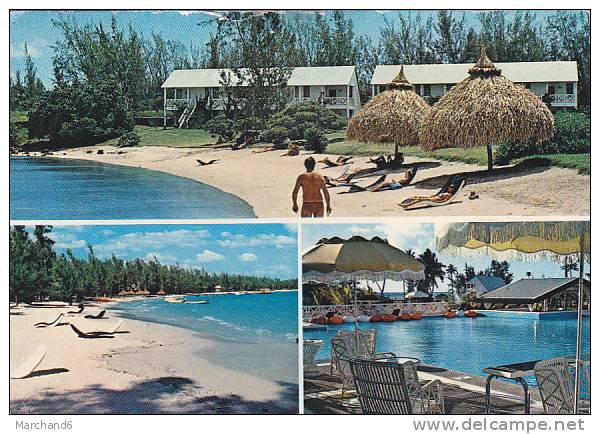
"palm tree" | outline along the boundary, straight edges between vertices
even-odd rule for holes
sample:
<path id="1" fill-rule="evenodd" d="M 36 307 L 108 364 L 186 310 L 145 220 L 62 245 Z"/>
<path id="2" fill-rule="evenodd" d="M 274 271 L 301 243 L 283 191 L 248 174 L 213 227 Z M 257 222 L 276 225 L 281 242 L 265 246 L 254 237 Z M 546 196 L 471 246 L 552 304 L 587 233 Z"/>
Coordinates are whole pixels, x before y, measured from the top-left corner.
<path id="1" fill-rule="evenodd" d="M 449 264 L 446 268 L 446 272 L 449 278 L 449 285 L 450 289 L 449 292 L 451 296 L 454 296 L 455 288 L 454 276 L 458 271 L 454 265 L 453 264 Z"/>
<path id="2" fill-rule="evenodd" d="M 566 256 L 564 260 L 564 264 L 561 268 L 565 273 L 565 277 L 572 277 L 572 275 L 573 271 L 577 271 L 578 269 L 578 261 L 573 259 L 574 258 L 570 257 Z"/>
<path id="3" fill-rule="evenodd" d="M 436 254 L 429 249 L 420 255 L 418 259 L 424 264 L 425 268 L 424 272 L 425 276 L 424 284 L 430 294 L 433 294 L 434 289 L 438 287 L 438 279 L 443 280 L 445 273 L 444 269 L 446 266 L 438 261 Z"/>

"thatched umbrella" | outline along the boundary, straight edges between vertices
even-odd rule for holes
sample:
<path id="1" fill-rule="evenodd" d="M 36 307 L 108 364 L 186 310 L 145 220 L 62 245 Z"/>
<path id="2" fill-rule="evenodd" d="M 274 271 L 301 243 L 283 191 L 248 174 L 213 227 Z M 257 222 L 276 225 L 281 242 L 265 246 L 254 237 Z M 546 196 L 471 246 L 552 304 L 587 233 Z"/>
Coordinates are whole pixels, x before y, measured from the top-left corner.
<path id="1" fill-rule="evenodd" d="M 350 120 L 347 130 L 347 138 L 358 140 L 362 142 L 395 142 L 395 157 L 398 153 L 398 146 L 408 146 L 418 144 L 418 130 L 423 116 L 430 108 L 423 98 L 414 92 L 413 87 L 405 77 L 402 66 L 399 73 L 388 86 L 388 90 L 376 95 Z"/>
<path id="2" fill-rule="evenodd" d="M 488 170 L 492 170 L 493 166 L 491 146 L 507 141 L 516 141 L 525 142 L 530 141 L 541 142 L 553 137 L 554 117 L 540 98 L 523 86 L 518 85 L 501 75 L 501 70 L 497 68 L 487 56 L 483 46 L 479 60 L 469 71 L 469 77 L 456 85 L 441 98 L 424 117 L 419 132 L 419 142 L 424 149 L 431 150 L 448 147 L 470 147 L 486 145 L 488 157 Z"/>

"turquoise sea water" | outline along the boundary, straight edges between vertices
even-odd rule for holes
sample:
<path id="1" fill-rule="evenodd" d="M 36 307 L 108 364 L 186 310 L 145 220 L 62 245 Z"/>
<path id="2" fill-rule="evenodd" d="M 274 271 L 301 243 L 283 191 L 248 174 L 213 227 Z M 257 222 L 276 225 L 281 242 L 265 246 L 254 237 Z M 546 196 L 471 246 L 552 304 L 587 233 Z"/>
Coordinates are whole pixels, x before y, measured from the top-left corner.
<path id="1" fill-rule="evenodd" d="M 207 300 L 209 304 L 170 303 L 158 298 L 151 298 L 143 300 L 118 304 L 115 309 L 118 315 L 122 317 L 176 326 L 197 332 L 214 341 L 215 345 L 205 354 L 200 355 L 221 365 L 272 380 L 297 383 L 298 379 L 298 348 L 296 339 L 298 335 L 297 291 L 267 294 L 190 296 L 184 297 L 190 301 Z"/>
<path id="2" fill-rule="evenodd" d="M 156 171 L 77 160 L 67 160 L 51 158 L 10 157 L 10 218 L 19 220 L 50 219 L 76 220 L 81 219 L 158 219 L 227 218 L 250 218 L 255 216 L 250 205 L 237 197 L 201 183 Z"/>
<path id="3" fill-rule="evenodd" d="M 487 367 L 575 354 L 576 344 L 577 323 L 576 319 L 550 320 L 540 320 L 484 317 L 470 318 L 459 317 L 452 319 L 440 317 L 428 317 L 418 321 L 398 321 L 391 323 L 379 323 L 359 324 L 361 329 L 373 328 L 377 330 L 377 352 L 391 351 L 400 356 L 418 357 L 425 364 L 438 366 L 474 375 L 484 375 L 482 370 Z M 353 330 L 354 324 L 345 324 L 338 326 L 328 326 L 327 330 L 303 331 L 303 339 L 322 339 L 326 342 L 317 355 L 317 359 L 329 359 L 331 350 L 330 340 L 338 331 L 344 329 Z M 590 352 L 590 318 L 584 318 L 583 351 Z"/>

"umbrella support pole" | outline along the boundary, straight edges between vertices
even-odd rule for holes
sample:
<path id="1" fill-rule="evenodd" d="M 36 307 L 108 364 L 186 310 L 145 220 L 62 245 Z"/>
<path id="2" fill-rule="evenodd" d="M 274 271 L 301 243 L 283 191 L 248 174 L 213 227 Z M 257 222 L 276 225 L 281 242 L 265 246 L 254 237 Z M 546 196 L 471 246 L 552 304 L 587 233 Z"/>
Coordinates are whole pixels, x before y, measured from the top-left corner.
<path id="1" fill-rule="evenodd" d="M 580 238 L 579 270 L 578 300 L 577 311 L 577 333 L 575 369 L 575 391 L 574 398 L 575 400 L 573 410 L 574 408 L 574 414 L 578 414 L 579 409 L 579 405 L 581 366 L 580 368 L 581 360 L 581 349 L 583 326 L 582 328 L 583 318 L 583 298 L 584 292 L 583 283 L 584 261 L 584 255 L 583 250 L 584 248 L 583 233 Z"/>
<path id="2" fill-rule="evenodd" d="M 493 157 L 492 148 L 490 144 L 488 144 L 487 147 L 487 151 L 488 167 L 488 171 L 493 171 Z"/>

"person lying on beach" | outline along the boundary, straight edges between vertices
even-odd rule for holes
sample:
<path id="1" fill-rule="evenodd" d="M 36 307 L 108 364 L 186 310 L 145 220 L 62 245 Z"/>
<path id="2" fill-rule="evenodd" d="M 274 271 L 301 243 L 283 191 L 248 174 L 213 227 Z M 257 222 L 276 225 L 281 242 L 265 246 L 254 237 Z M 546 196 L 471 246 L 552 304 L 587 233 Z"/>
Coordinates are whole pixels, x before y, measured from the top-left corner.
<path id="1" fill-rule="evenodd" d="M 294 213 L 298 212 L 297 198 L 300 189 L 302 188 L 303 198 L 301 213 L 301 217 L 315 217 L 319 218 L 324 216 L 323 198 L 325 198 L 327 214 L 331 214 L 332 210 L 330 202 L 330 196 L 324 178 L 319 174 L 313 171 L 317 161 L 312 157 L 307 157 L 304 163 L 307 172 L 300 174 L 297 178 L 296 183 L 292 193 L 292 209 Z"/>
<path id="2" fill-rule="evenodd" d="M 293 143 L 289 145 L 286 153 L 284 154 L 281 155 L 283 156 L 295 156 L 299 155 L 299 150 L 300 152 L 299 145 L 297 144 Z"/>
<path id="3" fill-rule="evenodd" d="M 454 195 L 455 191 L 455 186 L 449 186 L 447 191 L 438 193 L 434 195 L 428 196 L 413 196 L 404 201 L 400 205 L 401 207 L 406 208 L 411 207 L 421 202 L 426 202 L 442 203 L 450 199 Z"/>
<path id="4" fill-rule="evenodd" d="M 256 149 L 252 150 L 252 153 L 255 154 L 268 152 L 277 150 L 277 148 L 273 146 L 271 146 L 264 148 L 260 149 Z"/>
<path id="5" fill-rule="evenodd" d="M 348 161 L 354 157 L 352 156 L 338 156 L 335 161 L 330 160 L 328 156 L 323 159 L 318 161 L 324 164 L 329 167 L 339 167 L 348 164 Z"/>
<path id="6" fill-rule="evenodd" d="M 400 179 L 391 178 L 391 180 L 386 180 L 369 188 L 368 187 L 368 191 L 375 192 L 382 190 L 389 189 L 394 190 L 399 189 L 406 186 L 410 184 L 413 174 L 412 170 L 407 170 L 404 174 L 402 178 Z"/>

